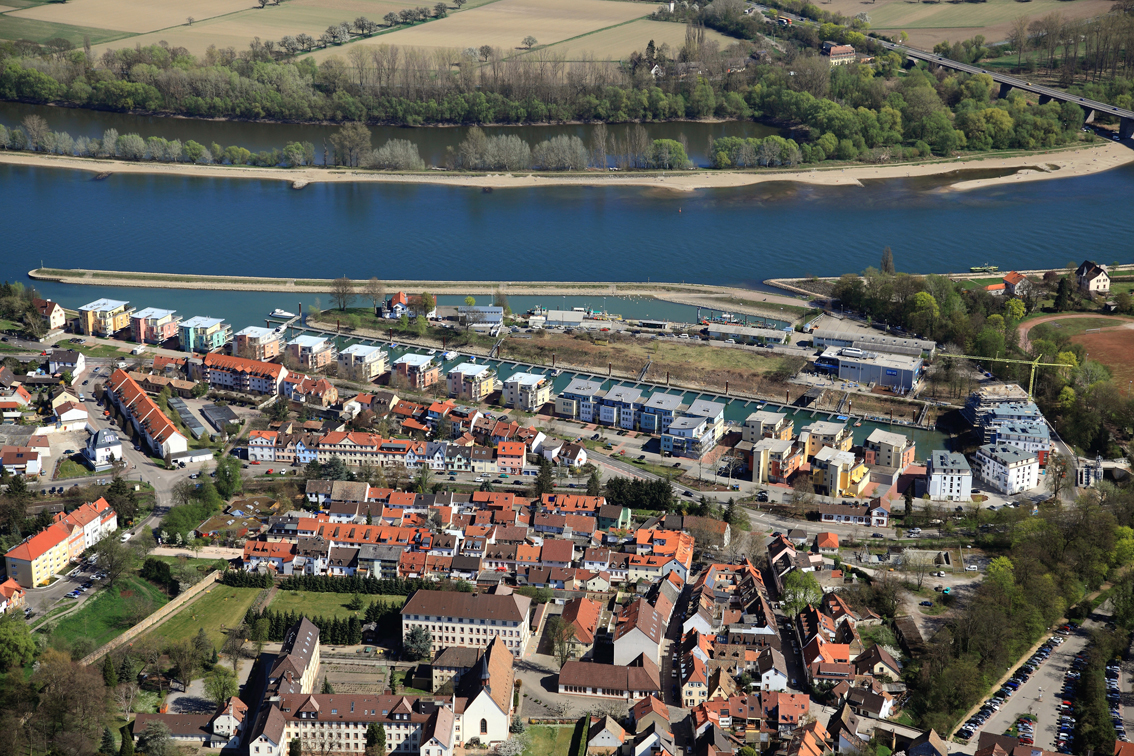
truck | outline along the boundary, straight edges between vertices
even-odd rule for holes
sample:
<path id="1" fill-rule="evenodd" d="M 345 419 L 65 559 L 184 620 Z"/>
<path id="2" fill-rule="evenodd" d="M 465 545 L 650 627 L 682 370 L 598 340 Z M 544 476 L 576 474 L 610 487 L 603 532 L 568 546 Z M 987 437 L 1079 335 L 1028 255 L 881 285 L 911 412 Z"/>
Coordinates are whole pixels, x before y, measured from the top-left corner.
<path id="1" fill-rule="evenodd" d="M 145 350 L 145 345 L 139 345 L 131 350 L 131 355 L 138 355 L 142 354 Z"/>
<path id="2" fill-rule="evenodd" d="M 793 20 L 785 16 L 780 16 L 777 18 L 777 22 L 779 25 L 787 27 L 792 26 Z"/>

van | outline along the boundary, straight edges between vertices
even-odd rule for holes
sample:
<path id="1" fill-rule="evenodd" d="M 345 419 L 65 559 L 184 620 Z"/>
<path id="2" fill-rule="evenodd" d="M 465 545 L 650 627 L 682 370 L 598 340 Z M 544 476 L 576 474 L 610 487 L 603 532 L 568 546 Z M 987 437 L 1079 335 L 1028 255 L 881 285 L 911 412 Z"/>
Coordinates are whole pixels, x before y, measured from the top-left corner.
<path id="1" fill-rule="evenodd" d="M 128 532 L 126 532 L 121 535 L 120 541 L 123 543 L 127 542 L 132 536 L 132 533 Z"/>

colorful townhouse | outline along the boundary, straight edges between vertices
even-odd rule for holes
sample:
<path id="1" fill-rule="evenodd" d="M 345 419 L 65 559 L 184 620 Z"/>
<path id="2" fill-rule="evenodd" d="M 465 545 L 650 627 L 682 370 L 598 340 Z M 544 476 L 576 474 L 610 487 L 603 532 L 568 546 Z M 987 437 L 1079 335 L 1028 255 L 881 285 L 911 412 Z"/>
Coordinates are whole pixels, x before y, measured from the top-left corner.
<path id="1" fill-rule="evenodd" d="M 525 412 L 536 413 L 551 400 L 551 393 L 552 381 L 548 376 L 524 372 L 512 374 L 504 383 L 503 396 L 505 406 L 512 407 Z"/>
<path id="2" fill-rule="evenodd" d="M 83 334 L 96 336 L 109 337 L 130 325 L 130 318 L 133 311 L 128 302 L 102 298 L 79 308 L 79 328 Z"/>
<path id="3" fill-rule="evenodd" d="M 447 376 L 447 388 L 449 396 L 457 399 L 475 402 L 483 401 L 493 390 L 496 377 L 496 372 L 489 365 L 465 362 L 457 365 L 450 370 Z"/>
<path id="4" fill-rule="evenodd" d="M 389 353 L 377 346 L 360 344 L 354 344 L 342 350 L 338 354 L 337 359 L 340 377 L 353 378 L 368 382 L 389 371 Z"/>
<path id="5" fill-rule="evenodd" d="M 280 330 L 265 327 L 249 326 L 236 333 L 234 337 L 233 348 L 233 355 L 242 358 L 258 361 L 269 361 L 279 356 L 281 350 L 282 334 Z"/>
<path id="6" fill-rule="evenodd" d="M 232 340 L 232 327 L 221 319 L 202 316 L 197 316 L 181 322 L 178 326 L 178 332 L 181 350 L 186 352 L 207 353 L 219 351 L 226 347 Z"/>
<path id="7" fill-rule="evenodd" d="M 130 318 L 131 340 L 140 344 L 161 344 L 177 335 L 181 317 L 175 317 L 176 311 L 150 307 L 132 314 Z"/>
<path id="8" fill-rule="evenodd" d="M 393 364 L 393 371 L 397 378 L 407 383 L 409 387 L 417 389 L 425 389 L 439 382 L 441 373 L 441 366 L 435 362 L 432 356 L 412 353 L 407 353 L 400 358 Z"/>
<path id="9" fill-rule="evenodd" d="M 879 428 L 874 430 L 868 437 L 863 445 L 864 458 L 867 465 L 901 469 L 913 464 L 915 455 L 915 443 L 908 437 L 902 434 L 885 431 Z"/>

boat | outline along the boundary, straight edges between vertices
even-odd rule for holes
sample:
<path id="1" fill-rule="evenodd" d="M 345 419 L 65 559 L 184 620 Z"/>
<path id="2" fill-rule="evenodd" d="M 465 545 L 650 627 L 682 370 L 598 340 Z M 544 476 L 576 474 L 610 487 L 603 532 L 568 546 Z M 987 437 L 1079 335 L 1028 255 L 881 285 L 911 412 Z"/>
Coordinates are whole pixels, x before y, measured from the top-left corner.
<path id="1" fill-rule="evenodd" d="M 989 273 L 998 272 L 998 266 L 986 263 L 983 265 L 970 267 L 970 273 L 983 273 L 987 272 Z"/>
<path id="2" fill-rule="evenodd" d="M 289 312 L 282 309 L 276 308 L 270 315 L 270 317 L 274 318 L 278 318 L 289 319 L 297 316 L 293 313 Z"/>
<path id="3" fill-rule="evenodd" d="M 457 352 L 451 350 L 447 351 L 442 355 L 445 360 L 450 360 L 454 359 L 458 356 Z"/>

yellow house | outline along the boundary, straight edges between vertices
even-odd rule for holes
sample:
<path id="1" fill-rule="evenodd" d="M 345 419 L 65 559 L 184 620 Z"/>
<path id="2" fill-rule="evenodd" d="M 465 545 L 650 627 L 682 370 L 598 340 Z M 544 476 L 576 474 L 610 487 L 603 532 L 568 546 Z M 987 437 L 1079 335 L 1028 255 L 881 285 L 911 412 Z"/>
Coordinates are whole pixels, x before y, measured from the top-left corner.
<path id="1" fill-rule="evenodd" d="M 71 558 L 68 529 L 58 524 L 54 524 L 43 531 L 26 539 L 5 554 L 6 567 L 8 576 L 25 588 L 33 588 L 46 583 L 54 575 L 64 570 Z"/>
<path id="2" fill-rule="evenodd" d="M 813 483 L 817 492 L 834 497 L 860 497 L 870 481 L 868 467 L 850 451 L 838 450 L 831 447 L 824 447 L 815 455 L 812 465 Z"/>
<path id="3" fill-rule="evenodd" d="M 79 308 L 79 317 L 81 331 L 86 335 L 108 336 L 128 327 L 133 310 L 126 301 L 111 300 L 103 298 Z"/>
<path id="4" fill-rule="evenodd" d="M 447 386 L 449 395 L 455 398 L 477 402 L 481 401 L 493 391 L 496 374 L 489 365 L 470 363 L 461 363 L 450 370 L 447 376 Z"/>

